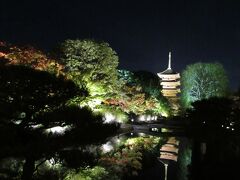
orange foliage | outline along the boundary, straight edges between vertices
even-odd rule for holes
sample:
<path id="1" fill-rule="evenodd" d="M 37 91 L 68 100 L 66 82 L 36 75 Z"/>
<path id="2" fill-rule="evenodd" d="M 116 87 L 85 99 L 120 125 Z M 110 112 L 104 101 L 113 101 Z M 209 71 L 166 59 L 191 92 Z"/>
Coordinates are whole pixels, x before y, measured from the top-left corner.
<path id="1" fill-rule="evenodd" d="M 54 72 L 58 75 L 63 73 L 63 66 L 58 63 L 54 59 L 50 58 L 45 54 L 43 52 L 32 47 L 19 47 L 4 43 L 5 42 L 0 42 L 0 57 L 4 57 L 5 60 L 7 60 L 7 64 L 18 65 L 23 65 L 28 66 L 37 70 L 48 71 Z"/>
<path id="2" fill-rule="evenodd" d="M 4 53 L 0 52 L 0 57 L 5 57 L 7 55 Z"/>
<path id="3" fill-rule="evenodd" d="M 121 95 L 116 96 L 115 98 L 107 99 L 104 103 L 108 105 L 118 106 L 119 107 L 125 112 L 133 112 L 137 114 L 139 114 L 143 113 L 146 109 L 145 103 L 146 99 L 145 95 L 138 86 L 134 86 L 130 87 L 125 85 L 122 90 L 124 93 Z"/>

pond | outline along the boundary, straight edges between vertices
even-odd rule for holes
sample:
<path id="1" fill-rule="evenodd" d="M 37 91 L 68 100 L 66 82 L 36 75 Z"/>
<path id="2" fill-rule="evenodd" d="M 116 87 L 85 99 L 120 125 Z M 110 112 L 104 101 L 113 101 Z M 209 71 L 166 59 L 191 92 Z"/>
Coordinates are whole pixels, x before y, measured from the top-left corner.
<path id="1" fill-rule="evenodd" d="M 133 132 L 123 133 L 110 138 L 102 144 L 95 144 L 84 146 L 72 146 L 66 147 L 61 150 L 54 153 L 54 156 L 48 156 L 40 158 L 35 162 L 35 166 L 33 179 L 41 180 L 42 179 L 55 179 L 72 180 L 85 179 L 89 180 L 100 179 L 107 179 L 111 180 L 124 179 L 151 179 L 151 180 L 164 178 L 164 165 L 156 159 L 160 156 L 160 148 L 170 140 L 168 139 L 176 139 L 180 142 L 177 162 L 171 161 L 169 164 L 168 175 L 168 179 L 174 179 L 185 180 L 187 173 L 187 166 L 190 162 L 191 150 L 189 147 L 189 141 L 185 138 L 160 136 L 162 134 L 156 134 L 155 136 L 144 133 L 131 131 Z M 0 175 L 1 179 L 21 179 L 23 168 L 25 162 L 24 158 L 9 157 L 1 159 L 0 163 Z"/>

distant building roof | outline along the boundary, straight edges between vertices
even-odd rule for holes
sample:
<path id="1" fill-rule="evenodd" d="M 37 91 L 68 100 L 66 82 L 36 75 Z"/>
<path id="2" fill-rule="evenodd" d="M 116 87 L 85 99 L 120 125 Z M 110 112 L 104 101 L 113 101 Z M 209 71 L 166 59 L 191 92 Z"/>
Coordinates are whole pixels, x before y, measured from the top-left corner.
<path id="1" fill-rule="evenodd" d="M 158 73 L 161 74 L 176 74 L 175 70 L 174 72 L 170 67 L 170 69 L 168 68 L 162 72 Z"/>

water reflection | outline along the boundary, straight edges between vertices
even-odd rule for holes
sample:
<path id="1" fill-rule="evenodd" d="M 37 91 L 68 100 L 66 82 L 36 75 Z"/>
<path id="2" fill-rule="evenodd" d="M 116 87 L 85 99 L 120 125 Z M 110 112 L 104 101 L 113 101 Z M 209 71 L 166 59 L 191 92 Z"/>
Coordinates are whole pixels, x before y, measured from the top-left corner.
<path id="1" fill-rule="evenodd" d="M 34 179 L 48 179 L 55 178 L 67 180 L 70 179 L 86 179 L 90 178 L 95 179 L 137 179 L 146 178 L 147 175 L 153 179 L 160 179 L 164 173 L 163 168 L 156 158 L 160 156 L 160 151 L 170 147 L 171 146 L 161 146 L 167 142 L 167 141 L 171 143 L 168 137 L 162 137 L 159 133 L 155 136 L 142 132 L 131 131 L 126 133 L 122 133 L 110 138 L 102 144 L 97 144 L 82 146 L 71 146 L 63 148 L 61 151 L 55 152 L 53 156 L 45 156 L 35 162 L 36 171 L 34 173 Z M 10 170 L 17 175 L 15 175 L 15 179 L 20 179 L 25 161 L 24 159 L 16 159 L 12 157 L 10 158 L 2 159 L 0 163 L 0 168 Z M 176 174 L 177 169 L 176 164 L 172 163 L 169 166 L 169 173 Z M 179 147 L 178 154 L 181 155 L 181 147 Z M 185 141 L 181 137 L 180 142 Z M 188 165 L 185 162 L 185 167 Z M 171 179 L 171 174 L 168 178 Z M 184 171 L 183 167 L 182 171 Z"/>

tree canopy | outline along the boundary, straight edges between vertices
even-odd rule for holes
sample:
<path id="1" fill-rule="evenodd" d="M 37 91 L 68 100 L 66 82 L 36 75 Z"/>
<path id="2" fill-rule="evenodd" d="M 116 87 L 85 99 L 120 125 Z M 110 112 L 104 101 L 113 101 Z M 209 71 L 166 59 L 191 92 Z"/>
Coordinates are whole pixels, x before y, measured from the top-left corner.
<path id="1" fill-rule="evenodd" d="M 85 85 L 89 92 L 89 96 L 85 102 L 91 107 L 95 107 L 97 103 L 96 98 L 100 104 L 107 96 L 111 96 L 116 90 L 117 82 L 117 75 L 118 57 L 113 49 L 107 43 L 103 42 L 98 42 L 91 40 L 67 40 L 61 44 L 60 51 L 60 57 L 61 61 L 65 66 L 65 70 L 74 82 L 81 86 Z"/>
<path id="2" fill-rule="evenodd" d="M 191 103 L 198 100 L 207 99 L 211 97 L 223 97 L 227 95 L 228 89 L 228 79 L 225 71 L 222 65 L 218 63 L 196 63 L 194 64 L 188 65 L 187 68 L 183 71 L 181 81 L 182 90 L 181 99 L 183 107 L 187 108 L 190 107 Z"/>
<path id="3" fill-rule="evenodd" d="M 0 92 L 1 119 L 11 119 L 14 121 L 21 119 L 21 123 L 27 125 L 32 125 L 36 115 L 48 111 L 50 111 L 63 105 L 68 99 L 72 98 L 79 93 L 78 87 L 74 85 L 74 83 L 61 77 L 56 77 L 56 76 L 43 71 L 35 70 L 27 67 L 21 66 L 9 65 L 7 66 L 0 66 Z M 22 119 L 20 118 L 21 114 L 24 114 Z"/>
<path id="4" fill-rule="evenodd" d="M 133 73 L 129 71 L 118 72 L 117 68 L 118 62 L 118 58 L 115 51 L 106 43 L 89 40 L 67 40 L 61 46 L 59 56 L 54 58 L 32 47 L 20 47 L 0 42 L 0 139 L 2 143 L 0 153 L 0 178 L 11 179 L 19 179 L 30 180 L 33 176 L 45 178 L 39 170 L 40 165 L 42 170 L 52 160 L 61 162 L 62 172 L 65 172 L 65 167 L 76 168 L 87 165 L 93 165 L 95 160 L 84 157 L 84 153 L 92 154 L 92 156 L 99 156 L 91 151 L 96 147 L 95 145 L 103 142 L 106 138 L 115 133 L 119 126 L 115 123 L 106 123 L 107 116 L 111 113 L 116 112 L 126 119 L 127 114 L 135 113 L 139 115 L 144 113 L 159 115 L 168 112 L 167 105 L 161 94 L 158 79 L 154 74 L 147 72 L 143 72 Z M 91 110 L 107 108 L 104 117 L 98 113 L 93 113 Z M 16 167 L 12 167 L 13 163 L 19 163 Z M 88 150 L 90 144 L 95 147 Z M 83 106 L 88 105 L 91 109 L 84 107 Z M 6 167 L 10 164 L 11 167 Z"/>
<path id="5" fill-rule="evenodd" d="M 159 83 L 156 79 L 155 75 L 149 72 L 132 72 L 125 70 L 119 70 L 119 81 L 122 85 L 121 86 L 120 94 L 119 94 L 114 98 L 107 99 L 107 103 L 111 105 L 116 105 L 120 107 L 124 112 L 138 114 L 138 115 L 147 113 L 151 114 L 160 115 L 165 115 L 169 113 L 169 107 L 167 101 L 161 94 Z"/>
<path id="6" fill-rule="evenodd" d="M 0 64 L 19 65 L 30 67 L 37 70 L 45 71 L 49 72 L 53 74 L 62 75 L 63 73 L 63 66 L 59 64 L 56 60 L 50 57 L 43 52 L 31 46 L 18 46 L 10 44 L 4 42 L 0 42 L 0 56 L 1 60 Z"/>
<path id="7" fill-rule="evenodd" d="M 121 114 L 126 117 L 126 113 L 142 114 L 147 113 L 159 115 L 164 111 L 169 111 L 166 99 L 161 94 L 159 81 L 157 76 L 149 72 L 144 71 L 134 72 L 123 70 L 117 71 L 118 57 L 115 51 L 106 42 L 97 42 L 93 40 L 67 40 L 62 43 L 58 49 L 57 54 L 54 58 L 47 55 L 41 51 L 29 46 L 20 47 L 4 43 L 0 43 L 1 60 L 2 64 L 26 66 L 37 70 L 46 71 L 54 74 L 63 76 L 66 79 L 72 80 L 82 91 L 86 90 L 89 92 L 84 94 L 84 99 L 81 93 L 68 100 L 68 104 L 71 104 L 90 107 L 92 110 L 106 112 L 111 112 Z"/>

